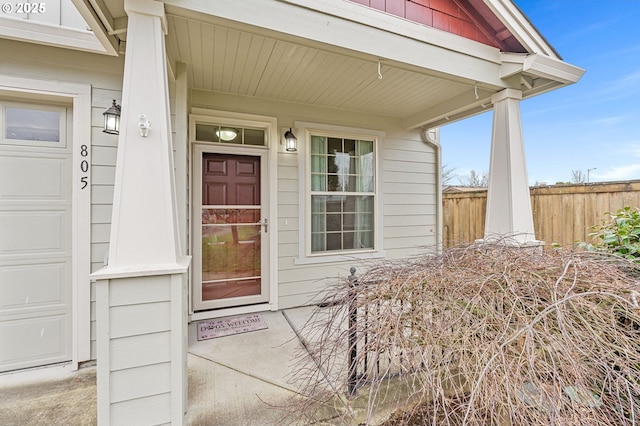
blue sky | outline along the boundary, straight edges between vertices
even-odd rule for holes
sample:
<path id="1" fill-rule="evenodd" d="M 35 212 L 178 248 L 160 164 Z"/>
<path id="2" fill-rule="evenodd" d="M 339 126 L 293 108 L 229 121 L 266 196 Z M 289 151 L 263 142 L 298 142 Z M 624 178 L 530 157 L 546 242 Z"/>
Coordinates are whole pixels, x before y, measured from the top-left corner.
<path id="1" fill-rule="evenodd" d="M 640 0 L 514 0 L 519 7 L 566 62 L 587 70 L 582 78 L 575 84 L 522 101 L 520 105 L 528 174 L 530 184 L 543 183 L 570 182 L 573 170 L 580 170 L 586 174 L 588 169 L 590 182 L 640 179 Z M 467 175 L 471 169 L 483 174 L 489 170 L 492 116 L 490 112 L 441 127 L 441 137 L 443 164 L 450 168 L 455 168 L 454 175 Z M 455 177 L 451 184 L 461 184 Z"/>

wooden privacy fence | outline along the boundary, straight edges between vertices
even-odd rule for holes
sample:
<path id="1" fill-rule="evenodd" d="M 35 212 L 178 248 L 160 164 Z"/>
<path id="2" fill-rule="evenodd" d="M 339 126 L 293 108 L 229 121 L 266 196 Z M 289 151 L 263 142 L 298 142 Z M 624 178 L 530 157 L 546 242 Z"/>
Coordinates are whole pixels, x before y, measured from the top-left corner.
<path id="1" fill-rule="evenodd" d="M 581 241 L 590 241 L 589 233 L 592 226 L 601 224 L 606 212 L 614 212 L 626 206 L 640 207 L 640 180 L 633 181 L 545 186 L 532 187 L 530 190 L 535 233 L 538 240 L 545 241 L 547 248 L 556 243 L 566 247 Z M 443 194 L 443 239 L 445 247 L 451 247 L 461 243 L 471 242 L 484 237 L 484 229 L 487 189 L 483 188 L 471 190 L 467 188 L 446 190 Z"/>

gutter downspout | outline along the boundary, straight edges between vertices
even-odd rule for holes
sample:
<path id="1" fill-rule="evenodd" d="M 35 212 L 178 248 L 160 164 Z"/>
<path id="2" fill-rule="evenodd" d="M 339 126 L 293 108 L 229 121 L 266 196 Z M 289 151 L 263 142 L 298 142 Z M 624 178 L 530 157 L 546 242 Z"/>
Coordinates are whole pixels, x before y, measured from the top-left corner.
<path id="1" fill-rule="evenodd" d="M 444 243 L 442 240 L 443 212 L 442 201 L 442 161 L 441 146 L 439 142 L 440 138 L 439 128 L 424 128 L 421 134 L 423 142 L 432 147 L 435 153 L 436 179 L 436 229 L 435 233 L 436 241 L 436 253 L 440 254 L 444 247 Z"/>

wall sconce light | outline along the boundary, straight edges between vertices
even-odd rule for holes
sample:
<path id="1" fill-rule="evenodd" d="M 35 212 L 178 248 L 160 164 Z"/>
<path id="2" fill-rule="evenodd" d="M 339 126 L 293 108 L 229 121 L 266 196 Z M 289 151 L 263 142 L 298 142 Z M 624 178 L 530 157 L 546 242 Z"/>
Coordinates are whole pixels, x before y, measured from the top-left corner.
<path id="1" fill-rule="evenodd" d="M 284 136 L 285 140 L 285 150 L 288 152 L 296 152 L 297 150 L 297 139 L 293 133 L 291 127 L 289 130 L 285 132 Z"/>
<path id="2" fill-rule="evenodd" d="M 151 123 L 146 117 L 144 114 L 140 114 L 139 117 L 139 121 L 138 126 L 140 130 L 140 135 L 143 137 L 147 137 L 149 133 L 149 128 Z"/>
<path id="3" fill-rule="evenodd" d="M 110 134 L 119 135 L 119 130 L 121 111 L 121 106 L 116 104 L 116 100 L 113 100 L 112 104 L 113 105 L 103 112 L 104 120 L 104 127 L 103 132 Z"/>
<path id="4" fill-rule="evenodd" d="M 215 132 L 216 135 L 220 140 L 225 141 L 230 141 L 236 138 L 238 134 L 237 130 L 232 128 L 221 128 Z"/>

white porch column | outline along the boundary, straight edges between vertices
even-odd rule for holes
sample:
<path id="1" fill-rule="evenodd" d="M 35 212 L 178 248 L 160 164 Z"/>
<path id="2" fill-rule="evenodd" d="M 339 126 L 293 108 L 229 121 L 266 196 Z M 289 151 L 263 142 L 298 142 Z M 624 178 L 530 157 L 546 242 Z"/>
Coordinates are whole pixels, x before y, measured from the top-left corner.
<path id="1" fill-rule="evenodd" d="M 163 3 L 151 0 L 125 0 L 125 9 L 128 15 L 127 42 L 123 85 L 122 110 L 117 160 L 108 265 L 91 276 L 96 282 L 97 387 L 98 425 L 155 424 L 182 424 L 186 407 L 186 376 L 187 318 L 186 275 L 190 259 L 182 255 L 178 224 L 169 109 L 169 100 L 164 40 L 166 25 Z M 139 126 L 139 117 L 142 113 L 151 124 L 147 136 L 142 135 Z"/>
<path id="2" fill-rule="evenodd" d="M 487 241 L 501 240 L 509 244 L 526 245 L 538 245 L 543 243 L 536 241 L 535 236 L 524 149 L 519 103 L 522 98 L 521 90 L 506 89 L 492 96 L 494 112 L 491 151 L 484 238 Z"/>

